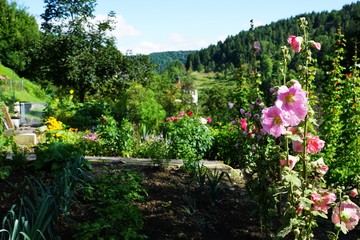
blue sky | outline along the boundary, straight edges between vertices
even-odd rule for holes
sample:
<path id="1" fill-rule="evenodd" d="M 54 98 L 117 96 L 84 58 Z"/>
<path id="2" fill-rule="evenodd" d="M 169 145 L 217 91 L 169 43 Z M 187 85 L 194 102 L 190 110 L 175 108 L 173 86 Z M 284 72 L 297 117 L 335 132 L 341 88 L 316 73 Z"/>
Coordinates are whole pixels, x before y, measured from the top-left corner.
<path id="1" fill-rule="evenodd" d="M 227 36 L 238 34 L 241 30 L 248 30 L 250 26 L 250 19 L 254 20 L 255 26 L 264 25 L 304 13 L 339 10 L 346 4 L 350 4 L 358 1 L 346 0 L 304 0 L 300 1 L 270 0 L 245 1 L 239 0 L 127 0 L 97 0 L 96 14 L 98 19 L 104 18 L 111 10 L 115 11 L 117 18 L 117 28 L 113 33 L 117 40 L 117 45 L 121 52 L 125 53 L 129 49 L 134 54 L 147 54 L 153 52 L 185 50 L 199 50 L 217 42 L 225 40 Z M 29 13 L 38 18 L 40 14 L 44 12 L 44 5 L 43 0 L 11 0 L 17 2 L 19 6 L 26 7 Z"/>

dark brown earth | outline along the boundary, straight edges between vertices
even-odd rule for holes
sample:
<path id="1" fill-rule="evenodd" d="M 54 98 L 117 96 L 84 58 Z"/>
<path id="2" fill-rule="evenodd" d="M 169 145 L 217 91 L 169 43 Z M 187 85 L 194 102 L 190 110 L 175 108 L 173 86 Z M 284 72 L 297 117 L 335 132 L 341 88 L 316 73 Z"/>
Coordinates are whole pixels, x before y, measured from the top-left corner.
<path id="1" fill-rule="evenodd" d="M 131 168 L 139 172 L 143 177 L 143 186 L 146 190 L 147 194 L 144 201 L 136 202 L 136 206 L 141 210 L 144 220 L 144 227 L 141 233 L 146 235 L 150 239 L 164 240 L 177 239 L 215 240 L 240 239 L 250 240 L 255 239 L 262 239 L 258 221 L 252 214 L 254 209 L 256 209 L 256 204 L 248 198 L 240 180 L 224 180 L 219 191 L 218 202 L 211 201 L 207 191 L 200 191 L 198 186 L 191 181 L 189 175 L 183 171 L 174 169 L 165 170 L 149 166 L 130 166 L 121 164 L 117 167 L 124 168 Z M 11 207 L 13 204 L 18 203 L 20 192 L 16 192 L 8 183 L 16 185 L 24 184 L 24 176 L 29 176 L 35 173 L 30 170 L 22 170 L 22 171 L 12 175 L 5 181 L 0 179 L 0 215 L 1 219 Z M 314 239 L 321 240 L 329 239 L 326 236 L 326 231 L 333 230 L 333 226 L 329 220 L 320 222 L 320 228 L 316 229 Z M 345 236 L 344 235 L 339 239 L 360 240 L 360 232 L 359 227 Z M 63 235 L 63 239 L 71 239 L 72 230 L 62 227 L 61 231 Z M 84 206 L 78 205 L 74 211 L 86 213 L 88 206 Z M 94 165 L 94 172 L 99 171 L 103 165 Z M 76 220 L 80 222 L 88 220 L 78 216 Z M 83 216 L 88 216 L 92 214 L 83 214 Z M 64 224 L 61 226 L 68 226 Z"/>

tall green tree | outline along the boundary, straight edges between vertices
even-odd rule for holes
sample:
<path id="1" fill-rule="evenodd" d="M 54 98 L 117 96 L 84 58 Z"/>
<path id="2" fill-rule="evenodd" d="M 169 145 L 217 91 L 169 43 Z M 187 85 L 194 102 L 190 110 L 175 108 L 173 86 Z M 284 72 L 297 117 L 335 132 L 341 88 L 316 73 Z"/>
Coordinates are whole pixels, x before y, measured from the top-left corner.
<path id="1" fill-rule="evenodd" d="M 0 0 L 0 62 L 6 66 L 11 68 L 18 73 L 25 69 L 30 60 L 28 53 L 40 36 L 39 29 L 35 18 L 28 13 L 25 8 L 18 7 L 16 2 L 7 3 L 9 2 L 6 0 Z"/>
<path id="2" fill-rule="evenodd" d="M 34 73 L 34 77 L 43 81 L 45 79 L 62 90 L 74 89 L 80 102 L 96 94 L 101 94 L 104 85 L 111 89 L 116 81 L 117 77 L 124 67 L 124 57 L 116 47 L 114 38 L 106 34 L 113 29 L 115 15 L 112 11 L 106 20 L 95 23 L 95 17 L 93 14 L 96 4 L 96 0 L 45 0 L 45 12 L 41 16 L 44 21 L 42 22 L 43 37 L 35 52 L 34 63 L 29 71 L 30 74 Z"/>

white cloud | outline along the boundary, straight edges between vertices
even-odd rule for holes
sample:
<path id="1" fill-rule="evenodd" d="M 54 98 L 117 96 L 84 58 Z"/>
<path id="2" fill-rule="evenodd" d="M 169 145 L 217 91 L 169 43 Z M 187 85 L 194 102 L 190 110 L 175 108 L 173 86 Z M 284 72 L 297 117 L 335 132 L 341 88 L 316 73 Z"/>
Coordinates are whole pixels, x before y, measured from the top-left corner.
<path id="1" fill-rule="evenodd" d="M 124 18 L 120 15 L 116 15 L 115 22 L 115 28 L 111 33 L 111 35 L 118 39 L 125 37 L 141 36 L 141 32 L 140 32 L 133 27 L 132 25 L 128 24 Z M 106 20 L 108 17 L 109 16 L 102 14 L 100 14 L 95 16 L 94 22 L 97 22 Z"/>

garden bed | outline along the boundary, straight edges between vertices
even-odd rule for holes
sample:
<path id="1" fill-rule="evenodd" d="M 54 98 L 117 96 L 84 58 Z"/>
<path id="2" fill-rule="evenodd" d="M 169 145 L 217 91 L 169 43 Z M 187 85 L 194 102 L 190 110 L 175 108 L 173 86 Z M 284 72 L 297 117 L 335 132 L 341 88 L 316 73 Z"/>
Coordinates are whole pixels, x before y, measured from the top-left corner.
<path id="1" fill-rule="evenodd" d="M 189 175 L 182 170 L 174 169 L 163 170 L 152 166 L 141 166 L 121 164 L 111 164 L 112 168 L 129 170 L 137 172 L 142 178 L 142 185 L 146 192 L 144 199 L 135 202 L 136 207 L 140 210 L 144 221 L 144 226 L 141 233 L 151 239 L 157 239 L 161 240 L 172 239 L 261 239 L 261 233 L 257 219 L 252 215 L 257 206 L 252 200 L 248 198 L 242 182 L 238 180 L 229 182 L 228 178 L 224 178 L 216 202 L 212 201 L 206 190 L 202 191 L 191 183 Z M 24 176 L 35 176 L 39 178 L 46 178 L 46 174 L 36 175 L 34 171 L 27 169 L 13 174 L 5 181 L 1 180 L 0 185 L 1 191 L 0 214 L 4 216 L 11 206 L 19 202 L 19 196 L 25 185 Z M 70 223 L 60 222 L 55 229 L 63 239 L 73 239 L 74 230 L 71 226 L 76 222 L 81 223 L 92 220 L 94 211 L 89 205 L 78 203 L 74 207 L 70 216 L 75 222 Z M 327 239 L 326 230 L 333 230 L 333 226 L 329 220 L 318 222 L 322 226 L 315 231 L 317 240 Z M 352 240 L 359 239 L 360 232 L 358 228 L 339 238 Z M 94 164 L 92 174 L 98 175 L 109 164 Z"/>

